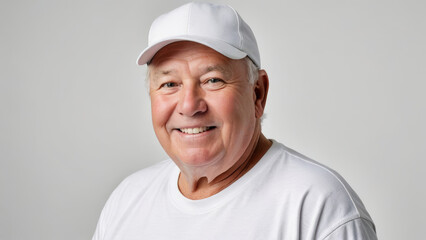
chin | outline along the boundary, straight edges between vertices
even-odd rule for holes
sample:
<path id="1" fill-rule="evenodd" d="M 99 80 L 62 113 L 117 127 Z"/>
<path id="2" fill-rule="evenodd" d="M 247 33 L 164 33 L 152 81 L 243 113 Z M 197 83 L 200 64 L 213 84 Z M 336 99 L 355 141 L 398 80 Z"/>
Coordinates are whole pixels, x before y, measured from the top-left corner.
<path id="1" fill-rule="evenodd" d="M 225 153 L 221 153 L 213 154 L 209 151 L 208 150 L 202 151 L 196 150 L 198 151 L 192 151 L 183 155 L 179 156 L 181 157 L 176 158 L 175 162 L 177 161 L 176 160 L 182 164 L 189 167 L 197 167 L 210 166 L 219 164 L 220 166 L 220 162 L 223 160 L 224 154 Z"/>

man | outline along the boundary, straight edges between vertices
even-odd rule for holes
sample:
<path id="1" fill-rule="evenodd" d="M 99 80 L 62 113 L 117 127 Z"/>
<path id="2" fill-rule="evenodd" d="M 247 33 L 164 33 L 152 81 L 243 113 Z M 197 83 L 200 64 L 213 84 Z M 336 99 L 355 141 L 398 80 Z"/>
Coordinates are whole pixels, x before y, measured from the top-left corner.
<path id="1" fill-rule="evenodd" d="M 268 140 L 262 133 L 260 122 L 265 107 L 269 84 L 268 76 L 264 70 L 260 70 L 260 59 L 256 40 L 250 28 L 231 7 L 206 3 L 189 3 L 159 17 L 152 24 L 149 35 L 149 45 L 138 58 L 138 65 L 148 64 L 148 72 L 153 124 L 156 135 L 164 149 L 171 158 L 134 174 L 124 180 L 112 194 L 103 210 L 93 239 L 288 239 L 377 239 L 374 225 L 360 199 L 345 181 L 335 172 L 272 140 Z"/>

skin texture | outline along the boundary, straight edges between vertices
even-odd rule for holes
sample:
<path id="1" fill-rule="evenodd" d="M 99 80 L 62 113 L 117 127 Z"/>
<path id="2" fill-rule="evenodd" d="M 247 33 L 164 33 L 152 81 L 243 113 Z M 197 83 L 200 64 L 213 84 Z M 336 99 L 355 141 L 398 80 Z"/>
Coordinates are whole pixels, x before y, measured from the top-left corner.
<path id="1" fill-rule="evenodd" d="M 243 175 L 260 160 L 271 144 L 263 135 L 260 128 L 260 118 L 263 114 L 268 90 L 268 78 L 265 71 L 259 69 L 259 77 L 257 82 L 253 85 L 248 82 L 247 65 L 243 59 L 237 60 L 230 59 L 203 45 L 194 42 L 182 41 L 167 45 L 156 54 L 149 66 L 150 72 L 150 92 L 153 127 L 161 145 L 181 170 L 178 185 L 182 194 L 191 199 L 202 199 L 213 195 L 227 187 Z M 181 131 L 187 128 L 208 127 L 207 131 L 195 134 L 189 134 Z"/>

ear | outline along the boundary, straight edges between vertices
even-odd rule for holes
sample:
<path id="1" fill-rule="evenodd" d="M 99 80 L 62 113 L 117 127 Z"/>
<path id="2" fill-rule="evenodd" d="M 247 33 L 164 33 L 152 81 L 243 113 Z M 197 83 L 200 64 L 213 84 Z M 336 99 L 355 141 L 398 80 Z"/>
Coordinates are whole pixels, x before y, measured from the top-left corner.
<path id="1" fill-rule="evenodd" d="M 254 97 L 255 111 L 255 117 L 259 119 L 263 114 L 266 103 L 268 93 L 269 85 L 269 79 L 267 73 L 263 70 L 259 70 L 259 74 L 258 79 L 254 85 L 253 87 L 254 92 L 253 97 Z"/>

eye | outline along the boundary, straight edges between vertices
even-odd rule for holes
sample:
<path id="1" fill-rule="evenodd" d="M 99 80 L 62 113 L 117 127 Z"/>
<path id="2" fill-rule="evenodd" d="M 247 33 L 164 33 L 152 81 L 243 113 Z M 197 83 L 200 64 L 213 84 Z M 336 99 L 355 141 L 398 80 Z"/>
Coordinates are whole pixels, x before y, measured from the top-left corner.
<path id="1" fill-rule="evenodd" d="M 179 85 L 176 83 L 172 82 L 168 82 L 163 84 L 162 83 L 161 88 L 171 88 L 176 87 Z"/>
<path id="2" fill-rule="evenodd" d="M 207 80 L 207 83 L 221 83 L 224 81 L 218 78 L 211 78 Z"/>
<path id="3" fill-rule="evenodd" d="M 225 85 L 225 81 L 219 78 L 210 78 L 205 81 L 204 82 L 204 88 L 210 90 L 217 90 L 222 89 Z"/>

